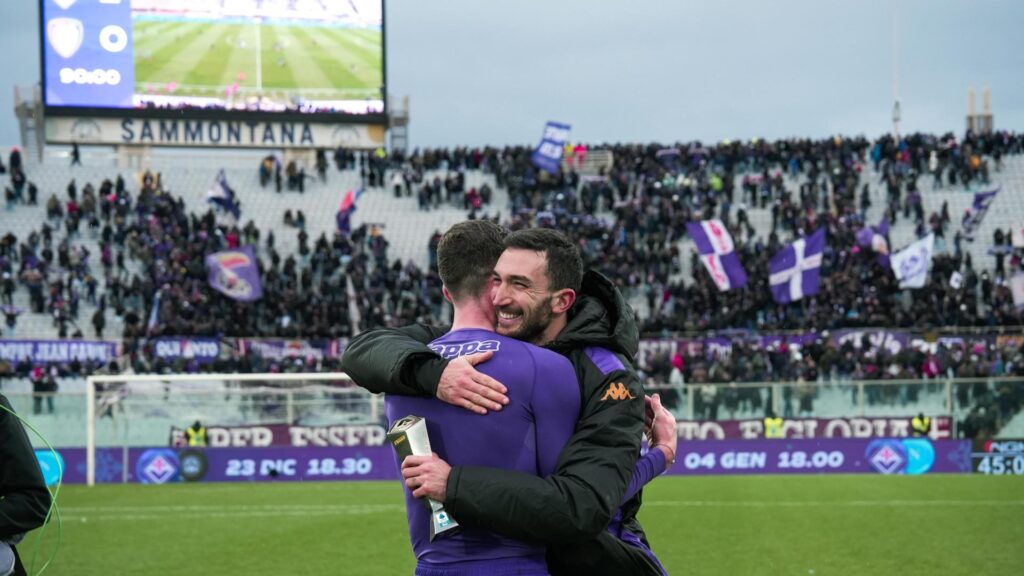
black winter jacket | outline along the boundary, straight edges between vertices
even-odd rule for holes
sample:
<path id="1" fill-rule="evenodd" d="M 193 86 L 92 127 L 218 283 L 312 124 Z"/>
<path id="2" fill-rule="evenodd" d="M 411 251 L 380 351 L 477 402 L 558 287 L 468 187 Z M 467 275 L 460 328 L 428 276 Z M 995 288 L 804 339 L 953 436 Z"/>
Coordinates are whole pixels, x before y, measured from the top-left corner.
<path id="1" fill-rule="evenodd" d="M 581 394 L 581 413 L 573 436 L 561 453 L 555 474 L 543 478 L 505 470 L 468 466 L 454 466 L 447 485 L 446 508 L 461 523 L 495 531 L 511 537 L 550 544 L 579 542 L 596 537 L 607 527 L 620 506 L 638 460 L 643 429 L 644 393 L 633 364 L 638 348 L 638 330 L 633 312 L 612 284 L 597 272 L 587 272 L 565 329 L 546 347 L 567 356 L 576 368 Z M 447 362 L 424 345 L 447 331 L 418 324 L 399 329 L 380 329 L 362 333 L 350 342 L 342 358 L 342 369 L 359 385 L 373 392 L 433 397 Z M 639 493 L 622 507 L 622 526 L 644 539 L 635 515 L 641 501 Z M 557 553 L 557 545 L 548 552 Z"/>
<path id="2" fill-rule="evenodd" d="M 32 446 L 21 423 L 11 414 L 4 410 L 0 410 L 0 540 L 9 540 L 41 526 L 44 522 L 50 506 L 51 497 L 46 487 Z M 7 398 L 0 393 L 0 404 L 9 410 L 13 409 Z M 24 574 L 24 569 L 17 558 L 14 574 Z"/>

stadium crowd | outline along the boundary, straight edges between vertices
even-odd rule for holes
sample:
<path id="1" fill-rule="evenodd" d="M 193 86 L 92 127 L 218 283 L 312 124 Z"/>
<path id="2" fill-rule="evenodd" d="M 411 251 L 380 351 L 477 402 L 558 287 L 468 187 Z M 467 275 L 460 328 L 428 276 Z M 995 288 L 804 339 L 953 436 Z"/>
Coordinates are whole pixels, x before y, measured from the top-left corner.
<path id="1" fill-rule="evenodd" d="M 1020 339 L 958 338 L 901 347 L 895 354 L 884 347 L 856 346 L 851 339 L 838 344 L 825 333 L 804 344 L 790 343 L 784 338 L 767 345 L 738 336 L 726 350 L 680 346 L 676 352 L 660 351 L 644 355 L 640 374 L 650 388 L 668 385 L 661 393 L 668 407 L 681 408 L 685 393 L 693 396 L 695 418 L 735 418 L 738 413 L 760 415 L 771 409 L 765 387 L 738 387 L 729 384 L 735 382 L 763 383 L 790 382 L 796 385 L 782 388 L 781 416 L 813 416 L 821 385 L 841 387 L 850 393 L 850 409 L 856 409 L 861 401 L 857 387 L 848 385 L 856 381 L 867 382 L 863 401 L 869 406 L 912 406 L 925 394 L 941 397 L 944 393 L 943 381 L 953 378 L 975 380 L 954 386 L 953 395 L 956 408 L 971 411 L 970 419 L 977 420 L 987 415 L 989 431 L 1016 414 L 1024 403 L 1024 386 L 1001 382 L 993 386 L 986 378 L 1024 377 L 1024 343 Z M 887 381 L 907 382 L 895 385 L 870 385 Z"/>
<path id="2" fill-rule="evenodd" d="M 864 138 L 736 142 L 706 148 L 697 143 L 673 146 L 610 146 L 615 163 L 602 174 L 582 178 L 573 170 L 550 176 L 531 165 L 529 148 L 429 150 L 410 155 L 372 156 L 366 161 L 370 174 L 388 167 L 402 170 L 405 193 L 434 199 L 433 185 L 421 183 L 425 170 L 488 170 L 509 193 L 511 215 L 501 221 L 513 229 L 530 225 L 554 227 L 569 233 L 582 249 L 587 265 L 614 279 L 626 291 L 642 291 L 648 305 L 643 331 L 650 335 L 735 327 L 763 330 L 891 325 L 909 327 L 1010 325 L 1019 322 L 1007 283 L 1008 274 L 1020 267 L 1020 255 L 1012 252 L 1010 230 L 996 230 L 992 243 L 996 253 L 994 270 L 979 269 L 962 247 L 966 239 L 946 204 L 930 206 L 918 183 L 928 177 L 934 186 L 983 186 L 1001 169 L 1004 157 L 1024 150 L 1021 134 L 1001 133 L 992 136 L 912 135 L 898 142 L 886 136 L 872 143 Z M 721 293 L 705 273 L 680 280 L 681 257 L 675 242 L 685 235 L 687 221 L 720 217 L 730 230 L 745 269 L 752 276 L 767 277 L 769 258 L 785 243 L 823 226 L 828 229 L 821 293 L 794 306 L 775 306 L 765 285 Z M 939 240 L 930 283 L 906 303 L 888 267 L 877 265 L 876 253 L 857 242 L 869 207 L 881 201 L 888 225 L 895 225 L 901 218 L 913 221 L 918 238 L 934 232 Z M 771 230 L 756 230 L 747 214 L 754 207 L 771 210 Z M 954 271 L 961 274 L 966 290 L 948 286 Z M 869 163 L 881 178 L 869 183 L 863 173 Z M 699 267 L 695 253 L 689 255 L 693 270 Z M 463 192 L 456 186 L 456 204 Z"/>
<path id="3" fill-rule="evenodd" d="M 467 210 L 470 218 L 491 217 L 511 227 L 544 226 L 566 231 L 580 247 L 587 265 L 613 279 L 629 296 L 644 296 L 642 332 L 649 336 L 737 328 L 761 331 L 834 329 L 880 325 L 926 330 L 941 326 L 995 327 L 1020 324 L 1006 280 L 1021 264 L 1007 231 L 997 230 L 991 242 L 997 249 L 995 268 L 979 269 L 962 247 L 965 239 L 947 205 L 937 206 L 921 193 L 919 182 L 927 177 L 934 186 L 987 186 L 1006 156 L 1024 152 L 1024 135 L 1002 132 L 990 135 L 910 135 L 897 142 L 887 136 L 872 142 L 862 137 L 797 140 L 607 146 L 615 161 L 595 174 L 579 176 L 587 149 L 574 148 L 568 170 L 552 175 L 534 168 L 527 147 L 356 153 L 339 148 L 332 157 L 338 170 L 358 169 L 368 187 L 414 198 L 422 211 L 446 202 Z M 84 337 L 78 312 L 82 299 L 95 306 L 91 331 L 103 338 L 108 312 L 124 318 L 124 349 L 135 371 L 293 369 L 294 363 L 272 366 L 243 357 L 201 367 L 173 366 L 147 355 L 147 339 L 160 336 L 343 338 L 358 329 L 442 320 L 445 306 L 433 259 L 425 271 L 412 262 L 390 261 L 384 229 L 364 224 L 345 234 L 309 239 L 301 209 L 284 223 L 299 230 L 296 254 L 278 253 L 273 232 L 230 222 L 213 212 L 187 214 L 183 201 L 164 187 L 160 174 L 147 172 L 136 187 L 119 176 L 98 185 L 70 183 L 62 196 L 45 190 L 47 221 L 25 239 L 7 233 L 0 241 L 0 269 L 7 336 L 14 336 L 19 313 L 11 297 L 19 288 L 28 291 L 32 312 L 51 314 L 58 337 Z M 786 306 L 775 305 L 764 283 L 721 293 L 695 259 L 677 250 L 689 221 L 720 217 L 732 234 L 741 261 L 751 277 L 767 277 L 769 258 L 785 243 L 823 226 L 828 230 L 819 295 Z M 752 380 L 922 377 L 924 361 L 918 356 L 893 358 L 821 346 L 800 354 L 740 347 L 728 359 L 681 358 L 686 383 Z M 935 233 L 938 247 L 928 286 L 910 295 L 900 290 L 889 268 L 879 265 L 874 250 L 857 242 L 869 207 L 881 201 L 888 224 L 910 219 L 918 236 Z M 257 245 L 264 298 L 252 304 L 230 300 L 209 287 L 204 257 L 211 252 L 245 245 Z M 934 355 L 943 372 L 961 376 L 1024 371 L 1017 349 L 960 354 L 946 349 Z M 6 209 L 39 202 L 41 192 L 29 180 L 17 151 L 9 156 Z M 490 172 L 511 198 L 504 218 L 489 188 L 466 188 L 464 171 Z M 281 185 L 281 167 L 268 158 L 260 164 L 261 183 Z M 650 378 L 670 380 L 673 361 L 644 366 Z M 771 229 L 759 229 L 748 215 L 752 208 L 770 209 Z M 287 166 L 287 187 L 301 191 L 305 173 Z M 690 258 L 694 278 L 680 279 L 683 258 Z M 316 172 L 325 179 L 328 156 L 317 154 Z M 84 232 L 100 247 L 95 255 L 79 240 Z M 88 372 L 93 366 L 63 366 L 68 373 Z M 949 285 L 954 272 L 962 273 L 962 288 Z M 741 400 L 721 394 L 726 409 Z M 880 178 L 869 181 L 864 174 L 868 164 Z M 982 402 L 980 390 L 965 401 Z M 431 254 L 439 233 L 426 242 Z"/>

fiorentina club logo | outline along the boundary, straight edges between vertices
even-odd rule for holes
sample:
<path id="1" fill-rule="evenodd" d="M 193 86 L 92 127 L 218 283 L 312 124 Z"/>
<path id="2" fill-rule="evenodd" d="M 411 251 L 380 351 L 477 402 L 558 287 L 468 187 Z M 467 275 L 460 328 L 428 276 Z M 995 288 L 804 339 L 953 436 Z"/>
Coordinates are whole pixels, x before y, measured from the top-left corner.
<path id="1" fill-rule="evenodd" d="M 253 285 L 239 274 L 237 270 L 246 270 L 253 266 L 253 262 L 246 253 L 239 251 L 230 251 L 212 255 L 217 267 L 217 283 L 223 292 L 234 298 L 241 299 L 252 298 L 254 290 Z"/>
<path id="2" fill-rule="evenodd" d="M 158 456 L 144 469 L 147 475 L 156 483 L 164 483 L 173 473 L 176 469 L 165 458 Z"/>
<path id="3" fill-rule="evenodd" d="M 901 278 L 908 279 L 927 272 L 927 266 L 929 262 L 928 255 L 929 249 L 924 247 L 920 247 L 917 252 L 909 255 L 900 265 Z"/>
<path id="4" fill-rule="evenodd" d="M 65 59 L 70 58 L 78 51 L 82 44 L 84 37 L 84 27 L 82 22 L 76 19 L 63 17 L 50 20 L 47 24 L 47 38 L 54 51 Z"/>
<path id="5" fill-rule="evenodd" d="M 888 440 L 876 440 L 869 444 L 866 451 L 866 457 L 874 469 L 883 474 L 894 474 L 901 473 L 907 460 L 904 447 L 899 442 Z"/>
<path id="6" fill-rule="evenodd" d="M 152 449 L 144 452 L 136 465 L 136 474 L 140 482 L 146 484 L 163 484 L 176 479 L 180 466 L 178 458 L 173 451 L 166 449 Z"/>

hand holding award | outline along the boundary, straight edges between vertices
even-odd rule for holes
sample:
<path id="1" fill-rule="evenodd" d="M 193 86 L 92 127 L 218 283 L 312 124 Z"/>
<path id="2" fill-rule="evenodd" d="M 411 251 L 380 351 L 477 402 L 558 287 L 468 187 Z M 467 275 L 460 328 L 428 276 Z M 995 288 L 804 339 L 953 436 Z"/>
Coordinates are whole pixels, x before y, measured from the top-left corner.
<path id="1" fill-rule="evenodd" d="M 412 455 L 421 456 L 428 456 L 432 453 L 425 419 L 414 415 L 410 415 L 396 421 L 386 435 L 399 457 L 404 460 L 408 456 Z M 437 536 L 453 534 L 459 530 L 459 525 L 445 510 L 443 504 L 432 499 L 428 498 L 426 502 L 431 511 L 431 521 L 430 540 L 433 541 Z"/>

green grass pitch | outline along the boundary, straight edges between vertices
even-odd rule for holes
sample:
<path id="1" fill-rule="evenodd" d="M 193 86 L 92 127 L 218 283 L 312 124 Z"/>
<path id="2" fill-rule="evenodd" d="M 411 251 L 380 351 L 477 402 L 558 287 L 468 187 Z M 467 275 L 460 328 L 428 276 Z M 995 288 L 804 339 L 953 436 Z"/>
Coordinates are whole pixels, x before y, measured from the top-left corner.
<path id="1" fill-rule="evenodd" d="M 670 574 L 834 575 L 919 574 L 1019 574 L 1024 561 L 1024 478 L 940 475 L 917 477 L 850 476 L 660 478 L 647 488 L 641 517 L 655 550 Z M 412 574 L 414 562 L 407 536 L 401 486 L 396 482 L 246 484 L 70 486 L 62 489 L 63 545 L 47 574 L 85 576 L 119 574 L 148 575 L 196 574 L 241 575 L 379 575 Z M 56 540 L 55 525 L 44 535 L 40 558 L 48 556 Z M 18 547 L 29 560 L 38 538 L 34 534 Z"/>
<path id="2" fill-rule="evenodd" d="M 153 89 L 164 94 L 168 83 L 176 83 L 175 95 L 223 97 L 227 87 L 237 82 L 243 96 L 260 95 L 282 98 L 295 94 L 317 99 L 350 99 L 379 98 L 383 77 L 381 32 L 373 30 L 293 26 L 247 23 L 206 23 L 136 20 L 133 24 L 136 90 L 143 94 Z"/>

